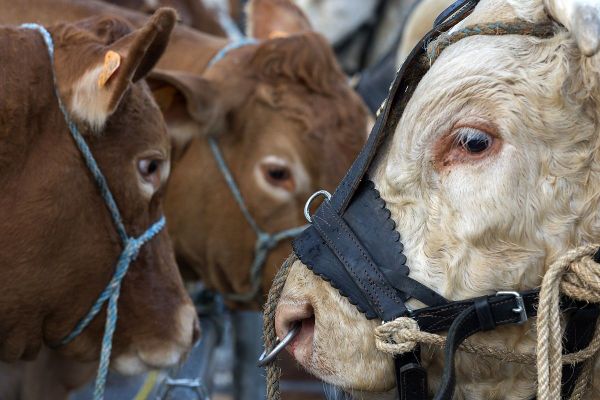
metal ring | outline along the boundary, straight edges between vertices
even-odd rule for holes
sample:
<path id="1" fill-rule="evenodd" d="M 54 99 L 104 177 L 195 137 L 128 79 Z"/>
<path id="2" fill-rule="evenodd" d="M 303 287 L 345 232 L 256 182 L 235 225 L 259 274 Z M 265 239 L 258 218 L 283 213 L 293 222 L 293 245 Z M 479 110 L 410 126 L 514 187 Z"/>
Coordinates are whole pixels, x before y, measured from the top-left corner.
<path id="1" fill-rule="evenodd" d="M 310 196 L 305 205 L 304 210 L 304 215 L 306 219 L 309 223 L 312 223 L 312 218 L 310 214 L 310 207 L 313 201 L 319 197 L 321 196 L 325 197 L 328 201 L 330 200 L 332 196 L 328 191 L 324 190 L 319 190 Z"/>
<path id="2" fill-rule="evenodd" d="M 257 363 L 258 367 L 263 367 L 271 363 L 282 350 L 297 336 L 301 329 L 301 323 L 296 323 L 290 330 L 284 338 L 280 341 L 276 345 L 270 353 L 266 355 L 266 349 L 260 356 Z"/>

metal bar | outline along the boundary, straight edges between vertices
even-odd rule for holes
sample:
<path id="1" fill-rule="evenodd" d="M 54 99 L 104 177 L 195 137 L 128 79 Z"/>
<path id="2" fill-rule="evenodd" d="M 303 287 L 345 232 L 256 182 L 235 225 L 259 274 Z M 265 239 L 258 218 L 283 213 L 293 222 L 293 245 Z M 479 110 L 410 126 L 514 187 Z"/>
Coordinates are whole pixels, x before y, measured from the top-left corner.
<path id="1" fill-rule="evenodd" d="M 232 323 L 234 339 L 234 352 L 235 356 L 234 373 L 234 400 L 257 400 L 266 398 L 266 383 L 263 369 L 257 367 L 256 362 L 263 350 L 262 333 L 262 313 L 258 312 L 232 312 Z"/>

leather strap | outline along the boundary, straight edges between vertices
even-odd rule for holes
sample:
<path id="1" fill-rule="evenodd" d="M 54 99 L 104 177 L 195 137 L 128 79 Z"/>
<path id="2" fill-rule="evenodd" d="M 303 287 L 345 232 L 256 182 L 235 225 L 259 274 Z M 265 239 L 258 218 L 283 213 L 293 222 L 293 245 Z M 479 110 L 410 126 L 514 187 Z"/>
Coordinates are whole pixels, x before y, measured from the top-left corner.
<path id="1" fill-rule="evenodd" d="M 455 387 L 455 352 L 464 340 L 474 334 L 482 331 L 495 329 L 496 326 L 520 323 L 524 320 L 522 314 L 516 311 L 520 305 L 524 305 L 527 319 L 537 315 L 538 290 L 520 293 L 523 303 L 519 303 L 516 296 L 510 294 L 493 296 L 487 296 L 461 302 L 452 303 L 442 307 L 434 307 L 418 310 L 413 314 L 422 330 L 433 332 L 448 329 L 447 342 L 444 354 L 445 364 L 440 387 L 433 400 L 452 400 Z M 569 313 L 569 321 L 565 334 L 567 341 L 564 349 L 565 353 L 571 353 L 585 348 L 591 341 L 599 311 L 597 306 L 575 301 L 564 297 L 561 301 L 561 311 Z M 564 366 L 563 371 L 563 398 L 569 398 L 582 367 L 580 364 L 573 366 Z M 417 363 L 410 367 L 406 367 L 403 372 L 407 374 L 412 373 L 407 369 L 420 367 Z M 413 386 L 406 388 L 398 388 L 399 392 L 415 390 Z M 415 371 L 416 376 L 421 372 Z"/>
<path id="2" fill-rule="evenodd" d="M 344 221 L 331 207 L 328 201 L 321 206 L 320 212 L 313 216 L 313 225 L 328 246 L 342 263 L 354 283 L 365 296 L 370 306 L 381 320 L 388 321 L 406 313 L 403 298 L 395 291 L 391 290 L 389 283 L 379 268 Z"/>
<path id="3" fill-rule="evenodd" d="M 417 322 L 422 331 L 431 332 L 447 331 L 451 328 L 453 321 L 468 309 L 472 309 L 477 318 L 477 312 L 475 308 L 476 303 L 487 302 L 489 307 L 489 319 L 485 321 L 486 325 L 493 324 L 497 326 L 521 322 L 521 314 L 512 311 L 519 306 L 515 295 L 505 294 L 507 295 L 496 295 L 486 296 L 460 301 L 452 302 L 442 306 L 424 308 L 413 311 L 411 315 Z M 518 293 L 522 299 L 527 317 L 530 318 L 537 315 L 537 306 L 539 299 L 539 290 L 531 290 Z M 579 303 L 565 299 L 561 305 L 561 309 L 566 310 L 574 309 Z"/>
<path id="4" fill-rule="evenodd" d="M 312 217 L 313 223 L 293 245 L 296 253 L 305 265 L 335 287 L 368 318 L 379 318 L 384 321 L 392 320 L 408 313 L 404 303 L 409 297 L 415 298 L 428 305 L 433 306 L 447 304 L 446 300 L 430 288 L 408 277 L 408 269 L 399 234 L 388 210 L 372 182 L 366 181 L 360 185 L 350 206 L 342 217 L 335 211 L 330 203 L 325 202 Z"/>
<path id="5" fill-rule="evenodd" d="M 403 64 L 392 86 L 384 107 L 379 115 L 366 144 L 333 195 L 331 201 L 334 209 L 342 216 L 370 165 L 375 155 L 386 137 L 393 132 L 411 96 L 418 84 L 429 68 L 429 64 L 424 62 L 423 58 L 427 44 L 436 38 L 440 33 L 448 30 L 463 19 L 477 4 L 480 0 L 459 0 L 450 7 L 454 7 L 451 12 L 446 13 L 444 20 L 440 20 L 436 26 L 428 33 L 422 39 L 414 48 Z"/>

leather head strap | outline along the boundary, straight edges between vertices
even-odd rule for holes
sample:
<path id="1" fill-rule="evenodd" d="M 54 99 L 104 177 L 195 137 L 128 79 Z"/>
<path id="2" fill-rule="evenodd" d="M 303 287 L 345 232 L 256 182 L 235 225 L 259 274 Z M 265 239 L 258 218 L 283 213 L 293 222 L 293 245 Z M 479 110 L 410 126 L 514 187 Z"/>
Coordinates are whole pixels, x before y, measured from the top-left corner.
<path id="1" fill-rule="evenodd" d="M 425 53 L 427 44 L 461 20 L 477 4 L 478 0 L 460 0 L 445 12 L 443 20 L 419 42 L 407 59 L 397 76 L 371 134 L 365 146 L 330 200 L 323 203 L 312 218 L 313 224 L 293 243 L 293 247 L 300 260 L 315 273 L 328 282 L 370 319 L 377 318 L 387 321 L 408 313 L 404 302 L 409 298 L 415 298 L 430 306 L 442 305 L 447 301 L 432 290 L 410 278 L 399 233 L 395 231 L 395 224 L 390 218 L 390 213 L 371 182 L 364 181 L 365 175 L 382 143 L 392 134 L 414 90 L 429 68 Z"/>

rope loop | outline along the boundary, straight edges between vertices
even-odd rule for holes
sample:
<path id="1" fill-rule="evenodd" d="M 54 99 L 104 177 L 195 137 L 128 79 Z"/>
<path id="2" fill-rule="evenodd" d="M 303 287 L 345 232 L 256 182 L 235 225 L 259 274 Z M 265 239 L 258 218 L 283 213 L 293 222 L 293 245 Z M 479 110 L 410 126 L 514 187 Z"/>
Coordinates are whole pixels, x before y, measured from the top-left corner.
<path id="1" fill-rule="evenodd" d="M 382 324 L 375 329 L 376 345 L 377 349 L 386 353 L 401 354 L 413 351 L 417 344 L 415 333 L 420 332 L 417 321 L 409 317 L 400 317 L 392 321 Z"/>
<path id="2" fill-rule="evenodd" d="M 561 324 L 560 297 L 561 293 L 576 300 L 600 304 L 600 266 L 592 257 L 599 249 L 600 245 L 594 244 L 580 247 L 568 252 L 552 264 L 544 276 L 541 287 L 537 323 L 537 344 L 535 353 L 522 353 L 508 349 L 486 346 L 467 339 L 458 347 L 461 351 L 497 359 L 501 361 L 532 365 L 537 365 L 538 375 L 538 400 L 552 400 L 560 398 L 562 379 L 562 365 L 585 362 L 585 367 L 577 384 L 577 388 L 573 398 L 577 398 L 589 388 L 594 363 L 600 350 L 600 323 L 596 328 L 593 339 L 586 348 L 571 354 L 562 354 L 562 340 L 563 328 Z M 412 351 L 417 343 L 441 347 L 445 346 L 446 338 L 440 335 L 420 331 L 416 321 L 408 317 L 401 317 L 395 320 L 385 323 L 375 329 L 376 348 L 380 351 L 394 355 Z"/>

